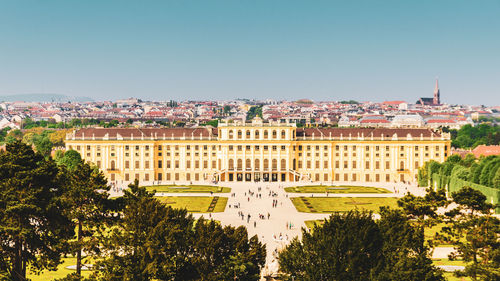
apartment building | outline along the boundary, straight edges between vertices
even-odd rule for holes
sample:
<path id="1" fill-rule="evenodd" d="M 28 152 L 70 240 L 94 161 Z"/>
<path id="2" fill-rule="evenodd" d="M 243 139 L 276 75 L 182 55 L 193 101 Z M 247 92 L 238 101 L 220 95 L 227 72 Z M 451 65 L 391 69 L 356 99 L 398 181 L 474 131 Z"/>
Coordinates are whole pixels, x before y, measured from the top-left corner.
<path id="1" fill-rule="evenodd" d="M 297 128 L 295 124 L 283 123 L 267 123 L 257 118 L 250 122 L 221 123 L 217 128 L 208 127 L 188 128 L 88 128 L 76 130 L 67 136 L 66 148 L 78 151 L 86 161 L 94 162 L 105 174 L 111 182 L 130 182 L 137 178 L 141 181 L 166 183 L 201 182 L 241 182 L 248 181 L 282 182 L 309 181 L 319 183 L 358 181 L 367 182 L 394 182 L 415 180 L 420 167 L 428 160 L 444 161 L 450 153 L 450 135 L 428 129 L 416 128 Z"/>

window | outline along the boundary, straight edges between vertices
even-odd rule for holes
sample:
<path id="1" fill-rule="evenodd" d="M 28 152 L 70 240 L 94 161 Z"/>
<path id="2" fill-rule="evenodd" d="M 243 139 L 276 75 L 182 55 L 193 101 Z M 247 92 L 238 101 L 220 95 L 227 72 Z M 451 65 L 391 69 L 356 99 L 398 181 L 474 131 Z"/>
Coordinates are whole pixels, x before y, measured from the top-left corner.
<path id="1" fill-rule="evenodd" d="M 277 134 L 276 130 L 273 130 L 272 133 L 272 138 L 275 139 L 277 138 Z"/>
<path id="2" fill-rule="evenodd" d="M 128 160 L 126 161 L 125 162 L 125 169 L 129 169 L 129 165 L 130 167 L 129 162 Z"/>
<path id="3" fill-rule="evenodd" d="M 161 170 L 162 166 L 162 160 L 158 160 L 158 168 L 160 168 Z"/>
<path id="4" fill-rule="evenodd" d="M 255 132 L 255 139 L 259 139 L 260 137 L 260 132 L 261 131 L 257 130 Z"/>
<path id="5" fill-rule="evenodd" d="M 135 169 L 139 169 L 139 165 L 140 167 L 139 161 L 135 161 Z"/>
<path id="6" fill-rule="evenodd" d="M 366 170 L 370 169 L 370 162 L 368 161 L 366 161 L 365 165 L 365 169 L 368 169 Z"/>
<path id="7" fill-rule="evenodd" d="M 286 133 L 283 129 L 281 132 L 281 139 L 285 139 L 286 135 Z"/>
<path id="8" fill-rule="evenodd" d="M 234 137 L 233 130 L 229 130 L 229 139 L 233 139 Z"/>
<path id="9" fill-rule="evenodd" d="M 187 160 L 186 163 L 186 169 L 190 169 L 191 168 L 191 164 L 190 160 Z"/>
<path id="10" fill-rule="evenodd" d="M 335 164 L 335 168 L 338 169 L 339 169 L 339 161 L 336 161 Z"/>
<path id="11" fill-rule="evenodd" d="M 386 167 L 386 169 L 390 169 L 390 162 L 388 161 L 386 161 L 385 169 Z"/>
<path id="12" fill-rule="evenodd" d="M 145 163 L 145 169 L 149 169 L 150 163 L 151 162 L 147 161 Z"/>
<path id="13" fill-rule="evenodd" d="M 229 145 L 229 151 L 232 151 L 233 150 L 233 146 L 231 145 Z"/>
<path id="14" fill-rule="evenodd" d="M 264 130 L 264 139 L 268 139 L 268 130 Z"/>
<path id="15" fill-rule="evenodd" d="M 376 170 L 380 169 L 380 163 L 381 162 L 377 161 L 375 163 L 375 169 L 378 169 Z"/>
<path id="16" fill-rule="evenodd" d="M 250 139 L 251 135 L 250 130 L 246 130 L 246 139 Z"/>
<path id="17" fill-rule="evenodd" d="M 238 135 L 238 139 L 242 139 L 242 131 L 240 130 L 238 130 L 237 135 Z"/>
<path id="18" fill-rule="evenodd" d="M 347 169 L 348 167 L 348 161 L 344 161 L 344 169 Z"/>
<path id="19" fill-rule="evenodd" d="M 352 169 L 356 169 L 356 161 L 352 161 Z"/>

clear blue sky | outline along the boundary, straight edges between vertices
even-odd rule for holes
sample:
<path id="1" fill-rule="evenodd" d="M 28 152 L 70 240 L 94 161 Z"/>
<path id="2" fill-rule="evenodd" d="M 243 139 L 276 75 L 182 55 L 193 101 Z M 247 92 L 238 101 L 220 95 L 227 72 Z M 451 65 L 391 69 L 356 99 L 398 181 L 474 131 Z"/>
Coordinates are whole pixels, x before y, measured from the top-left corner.
<path id="1" fill-rule="evenodd" d="M 353 99 L 378 101 L 400 99 L 413 102 L 422 96 L 432 96 L 435 76 L 439 76 L 442 100 L 449 103 L 460 103 L 500 105 L 500 0 L 494 0 L 428 0 L 409 1 L 397 0 L 336 1 L 250 0 L 246 1 L 184 0 L 134 1 L 80 0 L 0 0 L 0 94 L 53 93 L 91 97 L 98 100 L 137 97 L 150 100 L 162 100 L 252 98 L 335 100 Z"/>

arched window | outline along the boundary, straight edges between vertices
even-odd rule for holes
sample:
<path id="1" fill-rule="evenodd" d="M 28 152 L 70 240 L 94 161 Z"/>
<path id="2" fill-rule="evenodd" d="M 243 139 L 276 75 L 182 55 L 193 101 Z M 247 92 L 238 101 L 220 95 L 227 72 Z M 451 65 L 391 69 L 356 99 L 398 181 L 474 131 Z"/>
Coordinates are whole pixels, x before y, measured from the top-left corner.
<path id="1" fill-rule="evenodd" d="M 255 159 L 254 162 L 254 169 L 256 170 L 260 170 L 260 161 L 259 159 Z"/>
<path id="2" fill-rule="evenodd" d="M 251 134 L 250 130 L 246 130 L 246 139 L 250 139 L 251 138 Z"/>
<path id="3" fill-rule="evenodd" d="M 272 133 L 272 138 L 275 139 L 277 138 L 277 134 L 276 130 L 273 130 Z"/>
<path id="4" fill-rule="evenodd" d="M 245 168 L 247 170 L 251 170 L 251 161 L 250 159 L 246 159 Z"/>
<path id="5" fill-rule="evenodd" d="M 264 130 L 264 139 L 268 139 L 268 130 Z"/>
<path id="6" fill-rule="evenodd" d="M 237 162 L 237 166 L 238 170 L 241 170 L 242 168 L 242 162 L 243 164 L 242 159 L 238 159 Z"/>
<path id="7" fill-rule="evenodd" d="M 280 167 L 281 165 L 280 169 L 283 171 L 286 170 L 286 161 L 285 159 L 281 159 L 281 162 Z"/>
<path id="8" fill-rule="evenodd" d="M 269 168 L 269 160 L 268 159 L 264 159 L 264 164 L 263 162 L 264 168 L 264 170 L 268 170 Z"/>
<path id="9" fill-rule="evenodd" d="M 229 159 L 229 163 L 228 168 L 229 170 L 233 170 L 234 168 L 234 160 L 233 159 Z"/>
<path id="10" fill-rule="evenodd" d="M 229 130 L 229 139 L 233 139 L 234 137 L 234 135 L 233 130 Z"/>
<path id="11" fill-rule="evenodd" d="M 272 159 L 272 168 L 273 170 L 277 170 L 277 159 Z"/>
<path id="12" fill-rule="evenodd" d="M 255 132 L 255 139 L 259 139 L 260 137 L 260 132 L 261 131 L 257 130 Z"/>
<path id="13" fill-rule="evenodd" d="M 238 133 L 238 139 L 242 139 L 242 131 L 240 130 L 239 129 L 237 135 Z"/>
<path id="14" fill-rule="evenodd" d="M 286 134 L 285 130 L 282 130 L 281 133 L 281 139 L 285 139 L 286 138 Z"/>

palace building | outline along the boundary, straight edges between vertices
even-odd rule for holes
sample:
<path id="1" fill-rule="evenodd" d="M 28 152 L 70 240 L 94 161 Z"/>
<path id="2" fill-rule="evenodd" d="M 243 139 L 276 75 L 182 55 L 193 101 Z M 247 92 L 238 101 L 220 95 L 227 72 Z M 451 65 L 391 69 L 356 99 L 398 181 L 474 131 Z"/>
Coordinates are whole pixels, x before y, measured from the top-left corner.
<path id="1" fill-rule="evenodd" d="M 256 181 L 285 182 L 308 181 L 320 183 L 345 182 L 349 181 L 382 182 L 415 181 L 419 169 L 426 161 L 433 160 L 441 162 L 447 158 L 450 152 L 450 135 L 428 129 L 398 128 L 297 128 L 295 124 L 283 123 L 267 123 L 257 118 L 250 122 L 221 123 L 217 128 L 209 127 L 185 128 L 86 128 L 73 131 L 67 136 L 66 148 L 78 151 L 84 160 L 95 163 L 104 173 L 111 182 L 130 182 L 136 179 L 147 182 L 173 183 L 198 182 L 233 182 Z"/>

